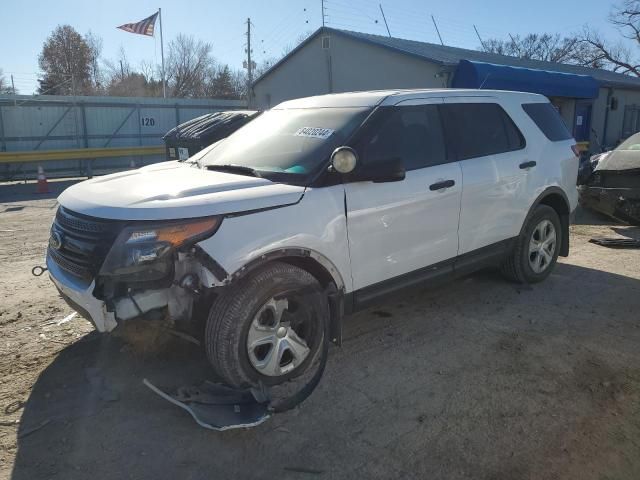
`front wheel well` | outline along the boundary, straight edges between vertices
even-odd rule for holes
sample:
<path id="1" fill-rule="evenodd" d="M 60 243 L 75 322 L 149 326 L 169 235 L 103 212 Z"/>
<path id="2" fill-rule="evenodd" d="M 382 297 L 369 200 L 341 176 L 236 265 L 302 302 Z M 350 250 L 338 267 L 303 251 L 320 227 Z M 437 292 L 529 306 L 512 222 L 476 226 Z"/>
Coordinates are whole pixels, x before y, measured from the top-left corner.
<path id="1" fill-rule="evenodd" d="M 262 267 L 272 262 L 286 263 L 295 266 L 304 270 L 311 274 L 320 284 L 324 289 L 332 285 L 338 291 L 342 291 L 345 286 L 339 271 L 332 262 L 318 253 L 307 249 L 295 248 L 289 248 L 271 252 L 254 259 L 227 277 L 225 284 L 233 283 L 240 278 L 250 274 L 258 267 Z"/>
<path id="2" fill-rule="evenodd" d="M 558 216 L 569 215 L 569 207 L 566 201 L 560 194 L 556 193 L 550 193 L 541 199 L 538 203 L 549 206 L 555 210 Z"/>
<path id="3" fill-rule="evenodd" d="M 283 262 L 300 268 L 308 272 L 317 279 L 323 288 L 325 288 L 333 283 L 335 286 L 335 282 L 331 274 L 317 261 L 310 257 L 284 257 L 282 258 L 278 258 L 277 261 Z"/>

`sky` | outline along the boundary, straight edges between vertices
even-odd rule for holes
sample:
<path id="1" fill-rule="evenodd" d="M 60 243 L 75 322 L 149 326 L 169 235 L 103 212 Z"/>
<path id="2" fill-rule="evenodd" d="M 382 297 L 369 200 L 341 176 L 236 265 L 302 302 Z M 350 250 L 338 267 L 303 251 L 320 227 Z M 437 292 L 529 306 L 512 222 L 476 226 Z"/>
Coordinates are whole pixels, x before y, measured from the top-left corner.
<path id="1" fill-rule="evenodd" d="M 119 48 L 124 47 L 130 63 L 135 67 L 142 61 L 160 63 L 160 39 L 132 34 L 116 29 L 118 25 L 140 21 L 162 7 L 165 54 L 168 42 L 182 32 L 211 44 L 214 59 L 235 69 L 240 69 L 245 58 L 247 18 L 251 18 L 253 56 L 258 63 L 267 58 L 280 57 L 286 47 L 295 45 L 301 35 L 316 30 L 322 23 L 322 0 L 171 0 L 91 0 L 0 0 L 0 17 L 4 19 L 0 33 L 0 67 L 7 78 L 13 73 L 16 89 L 23 94 L 35 93 L 39 71 L 37 58 L 47 37 L 58 24 L 69 24 L 82 34 L 90 31 L 103 39 L 103 59 L 117 59 Z M 618 35 L 606 21 L 612 1 L 606 0 L 455 0 L 431 2 L 415 0 L 324 0 L 326 25 L 332 27 L 385 35 L 386 31 L 379 6 L 381 2 L 392 36 L 437 43 L 438 38 L 430 15 L 434 16 L 445 44 L 465 48 L 477 48 L 480 43 L 473 28 L 474 24 L 483 38 L 506 38 L 510 35 L 543 32 L 566 34 L 579 31 L 584 24 L 599 29 L 606 37 L 614 38 Z"/>

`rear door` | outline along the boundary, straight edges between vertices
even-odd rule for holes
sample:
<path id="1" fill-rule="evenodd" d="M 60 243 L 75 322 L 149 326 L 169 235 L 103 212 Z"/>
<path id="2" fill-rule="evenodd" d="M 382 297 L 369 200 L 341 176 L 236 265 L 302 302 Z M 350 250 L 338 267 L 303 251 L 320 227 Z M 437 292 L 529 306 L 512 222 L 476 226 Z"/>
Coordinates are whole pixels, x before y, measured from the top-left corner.
<path id="1" fill-rule="evenodd" d="M 412 105 L 407 104 L 380 108 L 360 139 L 354 145 L 364 167 L 396 157 L 402 158 L 406 171 L 406 178 L 401 181 L 385 183 L 357 182 L 345 184 L 348 236 L 354 289 L 359 289 L 437 264 L 456 257 L 458 249 L 458 225 L 462 187 L 462 177 L 459 162 L 450 162 L 446 149 L 438 105 L 442 103 L 442 98 L 412 100 Z M 437 274 L 438 267 L 430 273 Z M 384 290 L 388 286 L 378 285 Z"/>
<path id="2" fill-rule="evenodd" d="M 464 183 L 462 192 L 459 237 L 459 255 L 517 236 L 520 230 L 524 211 L 528 210 L 529 197 L 527 183 L 527 177 L 536 164 L 528 158 L 524 137 L 504 109 L 492 97 L 447 97 L 442 108 L 443 119 L 448 138 L 448 142 L 460 163 Z"/>

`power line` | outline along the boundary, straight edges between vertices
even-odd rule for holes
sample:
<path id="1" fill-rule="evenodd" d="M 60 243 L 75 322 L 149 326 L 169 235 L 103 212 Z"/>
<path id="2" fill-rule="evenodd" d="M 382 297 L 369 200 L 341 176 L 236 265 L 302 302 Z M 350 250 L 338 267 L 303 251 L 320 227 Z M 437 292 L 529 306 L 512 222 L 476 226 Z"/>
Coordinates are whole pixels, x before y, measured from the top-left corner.
<path id="1" fill-rule="evenodd" d="M 447 37 L 450 44 L 454 44 L 475 47 L 480 28 L 491 36 L 505 37 L 510 33 L 495 28 L 463 23 L 458 20 L 442 17 L 438 17 L 438 22 L 434 23 L 434 17 L 430 20 L 433 25 L 433 29 L 428 28 L 429 20 L 432 16 L 425 10 L 402 7 L 392 4 L 384 11 L 388 26 L 390 25 L 397 26 L 394 31 L 411 33 L 421 38 L 432 38 L 432 31 L 438 42 L 443 43 L 443 36 Z M 338 0 L 324 0 L 328 18 L 326 23 L 333 26 L 345 26 L 349 28 L 360 28 L 366 31 L 371 31 L 372 25 L 364 19 L 366 18 L 378 24 L 379 15 L 374 12 L 375 4 L 364 0 L 350 0 L 347 5 Z M 389 29 L 385 33 L 389 34 Z"/>
<path id="2" fill-rule="evenodd" d="M 344 14 L 355 15 L 361 15 L 366 17 L 373 21 L 377 22 L 380 19 L 376 16 L 371 16 L 366 12 L 352 5 L 343 5 L 339 3 L 327 0 L 325 0 L 327 10 L 333 11 L 336 9 Z"/>

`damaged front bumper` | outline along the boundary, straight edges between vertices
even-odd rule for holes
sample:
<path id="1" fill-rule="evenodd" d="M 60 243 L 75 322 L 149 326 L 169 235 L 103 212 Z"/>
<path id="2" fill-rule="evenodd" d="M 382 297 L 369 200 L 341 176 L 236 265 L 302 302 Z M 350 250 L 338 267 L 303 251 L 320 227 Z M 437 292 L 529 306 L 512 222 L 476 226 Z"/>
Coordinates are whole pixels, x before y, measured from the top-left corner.
<path id="1" fill-rule="evenodd" d="M 583 206 L 607 215 L 621 221 L 635 225 L 640 225 L 640 189 L 620 188 L 605 188 L 587 185 L 578 186 L 580 204 Z"/>
<path id="2" fill-rule="evenodd" d="M 63 299 L 76 311 L 92 323 L 99 332 L 108 332 L 113 330 L 117 325 L 114 312 L 107 312 L 106 303 L 94 297 L 93 293 L 95 286 L 95 280 L 89 284 L 85 283 L 80 279 L 66 272 L 62 269 L 47 255 L 46 261 L 47 267 L 50 277 Z"/>
<path id="3" fill-rule="evenodd" d="M 62 297 L 71 307 L 92 323 L 99 332 L 109 332 L 116 328 L 120 323 L 141 317 L 153 311 L 164 311 L 163 317 L 173 322 L 180 321 L 189 321 L 192 317 L 194 302 L 201 294 L 202 288 L 211 288 L 219 280 L 191 254 L 179 253 L 174 266 L 173 277 L 155 286 L 149 285 L 142 287 L 124 283 L 118 290 L 119 294 L 105 294 L 104 281 L 98 277 L 98 281 L 102 288 L 96 288 L 96 279 L 87 280 L 80 278 L 65 270 L 48 253 L 46 263 L 51 279 Z M 101 291 L 103 300 L 96 295 L 96 291 Z M 108 292 L 115 292 L 112 288 Z"/>

